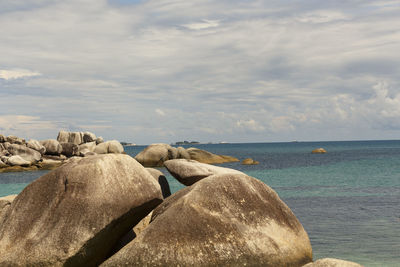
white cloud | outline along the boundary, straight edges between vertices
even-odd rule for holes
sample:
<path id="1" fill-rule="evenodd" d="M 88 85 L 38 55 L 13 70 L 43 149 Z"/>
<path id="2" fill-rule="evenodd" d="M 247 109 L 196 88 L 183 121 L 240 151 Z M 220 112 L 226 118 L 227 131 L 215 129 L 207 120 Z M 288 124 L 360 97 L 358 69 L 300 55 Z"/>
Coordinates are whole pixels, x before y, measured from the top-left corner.
<path id="1" fill-rule="evenodd" d="M 208 20 L 204 19 L 200 22 L 187 24 L 183 25 L 185 27 L 192 30 L 202 30 L 210 28 L 214 28 L 219 26 L 220 22 L 219 20 Z"/>
<path id="2" fill-rule="evenodd" d="M 160 109 L 156 109 L 155 111 L 158 115 L 162 116 L 166 116 L 165 112 Z"/>
<path id="3" fill-rule="evenodd" d="M 236 122 L 236 126 L 239 128 L 243 129 L 257 132 L 259 131 L 263 131 L 265 128 L 258 122 L 253 119 L 248 119 L 250 120 L 240 120 Z"/>
<path id="4" fill-rule="evenodd" d="M 41 73 L 28 70 L 24 69 L 12 69 L 8 70 L 0 69 L 0 79 L 10 80 L 28 77 L 40 76 L 41 74 Z"/>

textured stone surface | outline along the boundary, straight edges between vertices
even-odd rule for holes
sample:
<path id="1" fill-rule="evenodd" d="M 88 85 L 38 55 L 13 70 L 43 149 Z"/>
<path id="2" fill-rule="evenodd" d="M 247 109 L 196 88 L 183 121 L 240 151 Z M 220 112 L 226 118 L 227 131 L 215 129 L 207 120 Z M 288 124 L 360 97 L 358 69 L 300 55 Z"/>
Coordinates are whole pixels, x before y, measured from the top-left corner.
<path id="1" fill-rule="evenodd" d="M 83 142 L 86 143 L 96 141 L 96 135 L 94 133 L 88 132 L 84 132 L 83 135 Z"/>
<path id="2" fill-rule="evenodd" d="M 26 143 L 25 139 L 21 138 L 18 137 L 13 135 L 9 135 L 8 137 L 7 135 L 6 141 L 12 144 L 26 145 L 24 144 Z"/>
<path id="3" fill-rule="evenodd" d="M 69 132 L 61 130 L 58 134 L 57 139 L 58 142 L 63 143 L 67 143 L 69 140 Z"/>
<path id="4" fill-rule="evenodd" d="M 17 155 L 19 156 L 24 160 L 29 162 L 29 165 L 34 164 L 41 160 L 42 156 L 39 152 L 28 147 L 24 145 L 14 144 L 10 144 L 7 146 L 7 150 L 13 155 Z"/>
<path id="5" fill-rule="evenodd" d="M 308 236 L 300 223 L 292 212 L 271 188 L 254 178 L 241 174 L 224 174 L 211 176 L 201 180 L 191 186 L 179 191 L 168 198 L 153 211 L 152 221 L 146 229 L 127 245 L 105 262 L 101 266 L 252 266 L 301 266 L 312 261 L 312 250 Z"/>
<path id="6" fill-rule="evenodd" d="M 142 151 L 135 156 L 135 159 L 144 166 L 147 167 L 159 167 L 163 166 L 164 161 L 171 159 L 170 156 L 173 156 L 173 152 L 171 146 L 167 144 L 152 144 L 148 146 Z"/>
<path id="7" fill-rule="evenodd" d="M 77 156 L 79 155 L 79 146 L 77 144 L 71 143 L 60 143 L 60 144 L 62 147 L 62 154 L 68 157 Z"/>
<path id="8" fill-rule="evenodd" d="M 190 159 L 190 155 L 186 150 L 186 149 L 182 147 L 178 147 L 177 150 L 178 153 L 177 158 L 180 159 Z"/>
<path id="9" fill-rule="evenodd" d="M 54 139 L 47 139 L 39 142 L 46 148 L 46 154 L 53 155 L 60 155 L 62 152 L 62 147 L 58 141 Z"/>
<path id="10" fill-rule="evenodd" d="M 44 155 L 46 151 L 46 148 L 41 144 L 40 143 L 40 142 L 34 139 L 30 139 L 27 143 L 27 147 L 28 147 L 37 151 L 42 155 Z"/>
<path id="11" fill-rule="evenodd" d="M 309 264 L 304 265 L 304 267 L 361 267 L 363 266 L 357 263 L 343 260 L 331 258 L 325 258 L 316 261 L 312 263 L 307 263 Z"/>
<path id="12" fill-rule="evenodd" d="M 176 159 L 172 160 L 164 161 L 164 165 L 171 174 L 174 177 L 180 182 L 185 185 L 189 186 L 202 179 L 216 174 L 224 174 L 229 173 L 240 174 L 244 174 L 241 172 L 233 169 L 220 167 L 219 166 L 215 166 L 208 164 L 200 163 L 194 160 L 180 159 Z"/>
<path id="13" fill-rule="evenodd" d="M 157 182 L 142 166 L 129 156 L 120 154 L 109 154 L 90 157 L 79 160 L 72 160 L 55 170 L 44 175 L 27 186 L 18 196 L 6 212 L 0 231 L 0 266 L 16 265 L 29 266 L 95 266 L 101 263 L 109 254 L 111 250 L 121 237 L 131 229 L 162 201 L 161 190 Z"/>
<path id="14" fill-rule="evenodd" d="M 189 148 L 186 150 L 189 154 L 191 159 L 202 163 L 213 164 L 219 164 L 229 162 L 235 162 L 239 161 L 237 158 L 229 156 L 221 155 L 217 155 L 207 151 L 196 148 Z"/>
<path id="15" fill-rule="evenodd" d="M 24 159 L 20 156 L 18 155 L 14 155 L 10 157 L 9 157 L 6 163 L 7 165 L 14 166 L 19 166 L 26 167 L 31 165 L 31 162 Z"/>

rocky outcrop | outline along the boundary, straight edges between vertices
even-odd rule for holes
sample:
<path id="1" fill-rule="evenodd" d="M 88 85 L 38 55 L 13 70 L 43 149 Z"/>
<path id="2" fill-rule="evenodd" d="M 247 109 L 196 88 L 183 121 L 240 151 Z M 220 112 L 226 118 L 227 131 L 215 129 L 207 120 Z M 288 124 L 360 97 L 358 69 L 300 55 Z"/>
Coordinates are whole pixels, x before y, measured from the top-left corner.
<path id="1" fill-rule="evenodd" d="M 30 184 L 19 194 L 5 214 L 3 222 L 0 228 L 0 266 L 97 266 L 104 260 L 121 237 L 131 229 L 162 201 L 161 189 L 159 185 L 151 175 L 136 161 L 127 155 L 117 154 L 91 156 L 78 160 L 72 160 L 53 171 L 41 177 Z"/>
<path id="2" fill-rule="evenodd" d="M 68 157 L 78 156 L 79 154 L 79 146 L 77 144 L 73 143 L 60 143 L 60 144 L 62 147 L 62 154 Z"/>
<path id="3" fill-rule="evenodd" d="M 124 149 L 122 145 L 116 140 L 113 140 L 98 144 L 94 150 L 95 153 L 99 154 L 116 153 L 116 154 L 125 152 L 124 151 Z"/>
<path id="4" fill-rule="evenodd" d="M 309 263 L 303 266 L 304 267 L 361 267 L 363 266 L 357 263 L 343 260 L 331 258 L 324 258 L 311 263 Z"/>
<path id="5" fill-rule="evenodd" d="M 144 166 L 147 167 L 159 167 L 163 166 L 164 161 L 174 158 L 170 158 L 173 154 L 171 145 L 165 144 L 151 144 L 138 154 L 135 157 L 136 160 Z"/>
<path id="6" fill-rule="evenodd" d="M 40 161 L 42 157 L 42 156 L 39 152 L 28 147 L 24 145 L 15 144 L 11 144 L 6 143 L 6 148 L 11 155 L 18 156 L 22 158 L 23 160 L 28 162 L 28 166 L 36 163 Z"/>
<path id="7" fill-rule="evenodd" d="M 46 151 L 46 148 L 41 144 L 40 143 L 40 142 L 34 139 L 30 139 L 27 143 L 27 147 L 28 147 L 39 152 L 42 155 L 44 155 Z"/>
<path id="8" fill-rule="evenodd" d="M 152 220 L 148 227 L 131 242 L 102 264 L 102 266 L 244 266 L 301 266 L 312 261 L 312 250 L 308 236 L 303 227 L 289 208 L 283 203 L 275 192 L 261 181 L 243 174 L 225 174 L 211 176 L 183 189 L 172 195 L 153 211 Z"/>
<path id="9" fill-rule="evenodd" d="M 311 153 L 316 154 L 323 154 L 327 152 L 324 148 L 316 148 L 318 149 L 314 149 Z"/>
<path id="10" fill-rule="evenodd" d="M 17 195 L 7 195 L 9 196 L 1 197 L 0 198 L 0 227 L 1 229 L 3 215 L 5 214 L 7 210 L 11 205 L 12 201 L 16 198 Z"/>
<path id="11" fill-rule="evenodd" d="M 164 165 L 167 169 L 172 175 L 174 177 L 181 183 L 187 186 L 189 186 L 200 180 L 212 175 L 221 174 L 244 174 L 241 172 L 233 169 L 220 167 L 219 166 L 215 166 L 208 164 L 200 163 L 194 160 L 180 159 L 176 159 L 174 160 L 169 160 L 164 162 Z"/>
<path id="12" fill-rule="evenodd" d="M 167 179 L 162 172 L 156 169 L 152 168 L 146 168 L 146 169 L 156 180 L 159 184 L 161 188 L 163 197 L 164 199 L 170 196 L 171 194 L 171 192 L 169 184 L 167 180 Z"/>
<path id="13" fill-rule="evenodd" d="M 39 142 L 46 148 L 46 154 L 53 155 L 60 155 L 62 152 L 62 147 L 58 141 L 54 139 L 47 139 Z"/>
<path id="14" fill-rule="evenodd" d="M 247 158 L 242 161 L 242 165 L 258 165 L 259 163 L 259 162 L 254 160 L 250 158 Z"/>
<path id="15" fill-rule="evenodd" d="M 22 158 L 22 157 L 18 155 L 14 155 L 10 157 L 9 157 L 7 161 L 7 164 L 11 166 L 18 166 L 27 167 L 31 165 L 31 162 L 28 161 Z"/>
<path id="16" fill-rule="evenodd" d="M 151 144 L 142 151 L 135 156 L 136 160 L 146 167 L 158 167 L 163 166 L 164 161 L 175 159 L 192 159 L 203 163 L 214 164 L 239 161 L 238 159 L 233 157 L 221 155 L 217 155 L 207 151 L 196 148 L 190 148 L 185 150 L 183 147 L 174 148 L 167 144 Z"/>
<path id="17" fill-rule="evenodd" d="M 34 170 L 45 168 L 53 169 L 55 166 L 59 166 L 58 161 L 57 164 L 41 163 L 45 159 L 50 159 L 63 162 L 65 159 L 77 156 L 85 157 L 95 155 L 95 151 L 97 143 L 102 144 L 98 149 L 104 154 L 113 153 L 124 153 L 123 147 L 117 140 L 112 140 L 104 143 L 102 139 L 98 139 L 95 134 L 88 132 L 72 132 L 60 131 L 56 139 L 50 139 L 39 141 L 32 139 L 27 142 L 23 139 L 15 136 L 8 136 L 0 135 L 0 172 Z M 11 158 L 13 156 L 20 156 Z"/>
<path id="18" fill-rule="evenodd" d="M 236 162 L 240 161 L 237 158 L 229 156 L 221 155 L 217 155 L 207 151 L 196 148 L 188 148 L 187 151 L 189 154 L 191 159 L 202 163 L 213 164 L 218 164 L 230 162 Z"/>

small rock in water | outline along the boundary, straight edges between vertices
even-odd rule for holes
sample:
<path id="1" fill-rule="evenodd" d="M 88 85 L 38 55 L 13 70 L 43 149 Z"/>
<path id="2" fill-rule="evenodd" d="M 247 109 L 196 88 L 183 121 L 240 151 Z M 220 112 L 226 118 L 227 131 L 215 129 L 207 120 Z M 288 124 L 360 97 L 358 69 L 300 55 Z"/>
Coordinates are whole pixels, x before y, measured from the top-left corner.
<path id="1" fill-rule="evenodd" d="M 318 148 L 316 149 L 315 149 L 311 152 L 314 154 L 322 154 L 328 152 L 323 148 Z"/>

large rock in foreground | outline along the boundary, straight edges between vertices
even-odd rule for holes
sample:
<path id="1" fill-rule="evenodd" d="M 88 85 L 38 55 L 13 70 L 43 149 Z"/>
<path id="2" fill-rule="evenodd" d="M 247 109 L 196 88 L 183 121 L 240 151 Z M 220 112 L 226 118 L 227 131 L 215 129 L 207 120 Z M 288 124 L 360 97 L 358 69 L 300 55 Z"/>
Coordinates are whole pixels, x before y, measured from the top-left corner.
<path id="1" fill-rule="evenodd" d="M 16 265 L 27 266 L 95 266 L 101 263 L 109 254 L 111 250 L 117 241 L 162 201 L 162 197 L 160 187 L 155 179 L 136 161 L 129 156 L 118 154 L 109 154 L 89 157 L 78 160 L 72 160 L 55 170 L 39 178 L 26 187 L 13 202 L 4 215 L 4 220 L 0 230 L 0 266 Z"/>
<path id="2" fill-rule="evenodd" d="M 109 259 L 101 266 L 252 266 L 301 266 L 312 261 L 312 250 L 308 236 L 300 223 L 292 212 L 272 189 L 257 179 L 241 174 L 212 175 L 172 195 L 153 211 L 152 221 L 149 226 L 132 241 Z"/>
<path id="3" fill-rule="evenodd" d="M 309 264 L 304 265 L 304 267 L 361 267 L 363 266 L 357 263 L 343 260 L 331 258 L 325 258 L 316 261 L 312 263 L 307 263 Z"/>
<path id="4" fill-rule="evenodd" d="M 244 174 L 241 172 L 233 169 L 215 166 L 208 164 L 200 163 L 194 160 L 180 159 L 176 159 L 174 160 L 169 160 L 164 162 L 164 165 L 167 169 L 178 181 L 187 186 L 189 186 L 200 180 L 212 175 L 221 174 L 233 173 L 234 174 Z"/>
<path id="5" fill-rule="evenodd" d="M 189 154 L 191 159 L 202 163 L 213 164 L 218 164 L 230 162 L 237 162 L 240 160 L 234 157 L 222 155 L 217 155 L 207 151 L 196 148 L 188 148 L 187 151 Z"/>

